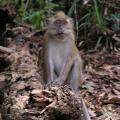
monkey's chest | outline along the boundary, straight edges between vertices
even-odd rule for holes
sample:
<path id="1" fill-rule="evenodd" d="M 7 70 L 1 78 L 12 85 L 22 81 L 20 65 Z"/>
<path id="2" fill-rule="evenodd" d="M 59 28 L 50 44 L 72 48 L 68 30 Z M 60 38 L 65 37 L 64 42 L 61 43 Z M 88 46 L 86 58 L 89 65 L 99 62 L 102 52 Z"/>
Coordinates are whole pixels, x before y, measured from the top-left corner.
<path id="1" fill-rule="evenodd" d="M 52 53 L 52 59 L 54 67 L 55 72 L 58 74 L 59 74 L 63 66 L 64 66 L 67 54 L 67 51 L 65 49 L 61 49 L 59 50 L 54 50 Z"/>
<path id="2" fill-rule="evenodd" d="M 54 68 L 58 74 L 59 74 L 65 62 L 65 56 L 62 54 L 59 53 L 55 55 L 54 60 L 53 59 Z M 55 59 L 56 59 L 56 60 L 55 61 Z"/>

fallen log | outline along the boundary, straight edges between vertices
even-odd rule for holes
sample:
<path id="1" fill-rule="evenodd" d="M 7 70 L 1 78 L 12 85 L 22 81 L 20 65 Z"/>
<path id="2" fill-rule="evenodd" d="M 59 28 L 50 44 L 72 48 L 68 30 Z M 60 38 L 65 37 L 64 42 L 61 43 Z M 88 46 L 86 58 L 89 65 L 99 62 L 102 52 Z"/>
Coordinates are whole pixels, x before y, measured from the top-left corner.
<path id="1" fill-rule="evenodd" d="M 79 120 L 81 116 L 81 113 L 80 100 L 77 95 L 73 92 L 67 87 L 66 86 L 62 86 L 58 87 L 59 86 L 44 87 L 42 79 L 42 68 L 38 65 L 39 61 L 38 55 L 40 51 L 38 51 L 34 54 L 33 50 L 29 50 L 35 47 L 30 47 L 29 43 L 28 45 L 22 46 L 21 49 L 17 50 L 16 52 L 12 52 L 12 53 L 8 55 L 7 54 L 5 59 L 10 62 L 9 69 L 9 71 L 5 72 L 4 71 L 5 81 L 5 87 L 0 90 L 4 93 L 3 101 L 1 107 L 1 112 L 2 120 L 57 120 Z"/>

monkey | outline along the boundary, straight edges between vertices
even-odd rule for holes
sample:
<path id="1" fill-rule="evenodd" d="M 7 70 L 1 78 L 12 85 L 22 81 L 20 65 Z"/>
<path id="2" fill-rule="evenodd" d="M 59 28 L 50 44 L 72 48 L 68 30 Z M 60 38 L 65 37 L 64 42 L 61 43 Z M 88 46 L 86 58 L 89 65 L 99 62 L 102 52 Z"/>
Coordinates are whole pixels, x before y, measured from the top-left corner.
<path id="1" fill-rule="evenodd" d="M 82 82 L 83 78 L 82 79 L 83 74 L 82 69 L 83 69 L 83 65 L 81 56 L 79 55 L 79 51 L 76 46 L 75 41 L 74 26 L 72 18 L 68 17 L 64 12 L 60 11 L 61 12 L 58 12 L 53 16 L 48 19 L 47 31 L 46 32 L 44 36 L 43 52 L 43 56 L 44 62 L 43 60 L 44 68 L 43 66 L 44 72 L 44 80 L 47 85 L 67 85 L 71 88 L 76 91 L 78 90 L 79 86 Z"/>
<path id="2" fill-rule="evenodd" d="M 60 11 L 53 16 L 48 19 L 48 23 L 47 30 L 44 36 L 43 52 L 44 66 L 44 82 L 48 85 L 68 85 L 74 90 L 75 90 L 77 94 L 78 92 L 79 85 L 83 82 L 83 71 L 82 73 L 83 68 L 83 64 L 81 56 L 80 57 L 79 52 L 76 45 L 75 44 L 75 36 L 73 28 L 73 20 L 62 12 Z M 85 119 L 86 120 L 91 120 L 86 106 L 83 100 L 83 98 L 81 98 L 81 101 L 83 112 Z"/>

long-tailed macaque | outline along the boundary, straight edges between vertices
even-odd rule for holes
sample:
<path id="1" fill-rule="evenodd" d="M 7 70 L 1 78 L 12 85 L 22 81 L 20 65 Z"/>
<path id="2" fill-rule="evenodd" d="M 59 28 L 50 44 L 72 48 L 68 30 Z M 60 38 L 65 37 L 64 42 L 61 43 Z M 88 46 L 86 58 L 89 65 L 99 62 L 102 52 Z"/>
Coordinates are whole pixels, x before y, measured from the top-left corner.
<path id="1" fill-rule="evenodd" d="M 82 61 L 77 48 L 75 44 L 75 36 L 73 28 L 73 22 L 71 18 L 67 16 L 62 12 L 58 12 L 52 17 L 48 19 L 48 27 L 44 37 L 44 59 L 44 78 L 47 83 L 47 84 L 58 85 L 68 85 L 75 90 L 77 90 L 80 84 L 80 82 L 82 79 Z"/>

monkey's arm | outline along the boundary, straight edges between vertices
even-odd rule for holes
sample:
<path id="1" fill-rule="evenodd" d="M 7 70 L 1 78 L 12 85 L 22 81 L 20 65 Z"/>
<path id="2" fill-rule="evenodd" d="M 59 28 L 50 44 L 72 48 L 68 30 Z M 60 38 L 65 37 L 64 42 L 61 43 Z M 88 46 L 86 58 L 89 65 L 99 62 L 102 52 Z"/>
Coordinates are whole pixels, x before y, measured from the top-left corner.
<path id="1" fill-rule="evenodd" d="M 44 78 L 45 82 L 49 85 L 53 80 L 54 69 L 53 64 L 53 63 L 49 54 L 48 53 L 49 50 L 48 49 L 47 44 L 45 44 L 46 46 L 45 45 L 43 50 L 44 52 L 43 56 L 44 54 Z"/>
<path id="2" fill-rule="evenodd" d="M 47 77 L 47 84 L 51 84 L 49 83 L 53 82 L 53 78 L 54 72 L 53 64 L 51 60 L 52 59 L 48 59 L 48 60 L 47 64 L 46 62 L 47 66 L 48 69 L 46 69 L 47 75 L 46 73 Z"/>
<path id="3" fill-rule="evenodd" d="M 71 59 L 70 57 L 70 59 L 68 58 L 64 63 L 62 67 L 62 69 L 60 73 L 59 78 L 61 78 L 63 81 L 64 82 L 67 78 L 69 72 L 70 72 L 73 62 Z"/>
<path id="4" fill-rule="evenodd" d="M 58 77 L 56 80 L 55 79 L 53 84 L 57 84 L 60 85 L 64 84 L 65 80 L 66 81 L 68 74 L 70 71 L 73 63 L 72 59 L 68 57 L 64 62 L 62 68 Z"/>

